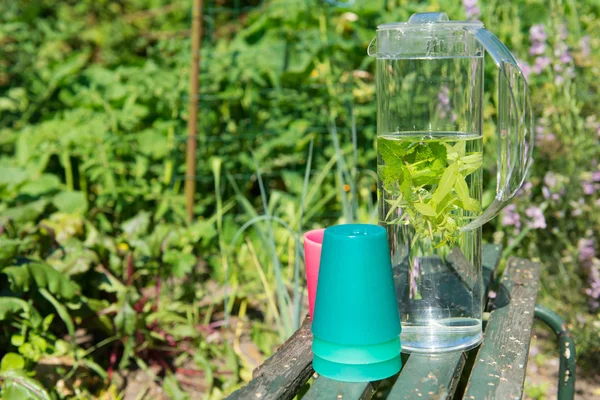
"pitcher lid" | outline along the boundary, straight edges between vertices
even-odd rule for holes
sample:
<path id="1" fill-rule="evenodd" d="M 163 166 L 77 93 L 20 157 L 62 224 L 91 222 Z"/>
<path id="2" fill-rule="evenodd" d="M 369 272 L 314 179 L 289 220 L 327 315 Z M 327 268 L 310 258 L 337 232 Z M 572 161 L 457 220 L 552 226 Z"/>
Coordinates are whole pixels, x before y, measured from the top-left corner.
<path id="1" fill-rule="evenodd" d="M 429 13 L 416 13 L 411 16 L 407 22 L 394 22 L 381 24 L 377 26 L 377 30 L 402 30 L 408 28 L 428 28 L 432 29 L 445 28 L 455 29 L 466 28 L 472 28 L 474 29 L 483 27 L 483 23 L 479 21 L 472 21 L 450 20 L 448 16 L 445 12 L 433 12 Z"/>

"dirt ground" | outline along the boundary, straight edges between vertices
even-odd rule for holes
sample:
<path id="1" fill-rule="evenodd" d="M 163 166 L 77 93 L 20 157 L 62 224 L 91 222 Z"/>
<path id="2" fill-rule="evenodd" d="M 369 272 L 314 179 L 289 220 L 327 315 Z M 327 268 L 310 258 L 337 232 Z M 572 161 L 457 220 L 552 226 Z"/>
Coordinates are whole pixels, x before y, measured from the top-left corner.
<path id="1" fill-rule="evenodd" d="M 534 336 L 531 341 L 525 388 L 526 400 L 545 400 L 556 399 L 559 367 L 558 346 L 549 332 L 536 326 L 534 330 Z M 575 399 L 580 400 L 589 399 L 600 400 L 600 367 L 596 376 L 584 376 L 578 369 L 576 380 L 576 392 Z M 540 349 L 544 349 L 543 353 Z"/>

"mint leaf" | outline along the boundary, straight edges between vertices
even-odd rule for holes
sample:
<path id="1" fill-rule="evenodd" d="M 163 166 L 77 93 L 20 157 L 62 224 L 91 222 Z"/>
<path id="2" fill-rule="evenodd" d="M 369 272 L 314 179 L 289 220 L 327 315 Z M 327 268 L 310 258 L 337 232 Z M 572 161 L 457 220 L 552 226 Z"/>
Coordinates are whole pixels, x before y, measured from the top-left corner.
<path id="1" fill-rule="evenodd" d="M 431 199 L 436 203 L 440 203 L 452 189 L 456 180 L 458 172 L 458 163 L 453 163 L 445 170 L 441 177 L 440 182 Z"/>
<path id="2" fill-rule="evenodd" d="M 420 213 L 423 215 L 431 217 L 437 217 L 437 215 L 436 211 L 431 205 L 423 203 L 418 202 L 414 204 L 415 209 Z"/>
<path id="3" fill-rule="evenodd" d="M 467 184 L 463 176 L 456 176 L 456 181 L 454 185 L 454 189 L 458 197 L 461 201 L 461 202 L 466 203 L 470 200 L 469 194 L 469 190 Z"/>

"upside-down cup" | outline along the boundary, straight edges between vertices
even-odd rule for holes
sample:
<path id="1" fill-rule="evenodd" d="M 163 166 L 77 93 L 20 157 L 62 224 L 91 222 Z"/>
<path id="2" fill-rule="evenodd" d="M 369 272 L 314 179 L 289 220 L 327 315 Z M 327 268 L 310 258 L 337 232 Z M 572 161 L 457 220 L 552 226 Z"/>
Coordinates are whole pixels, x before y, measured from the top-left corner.
<path id="1" fill-rule="evenodd" d="M 304 247 L 305 253 L 306 275 L 307 282 L 310 318 L 313 319 L 315 299 L 316 294 L 322 246 L 323 238 L 325 229 L 317 229 L 309 231 L 304 234 Z"/>
<path id="2" fill-rule="evenodd" d="M 349 224 L 329 227 L 324 233 L 312 327 L 314 356 L 313 367 L 318 374 L 341 381 L 356 382 L 379 380 L 393 375 L 401 369 L 400 346 L 400 323 L 386 233 L 385 229 L 375 225 Z"/>

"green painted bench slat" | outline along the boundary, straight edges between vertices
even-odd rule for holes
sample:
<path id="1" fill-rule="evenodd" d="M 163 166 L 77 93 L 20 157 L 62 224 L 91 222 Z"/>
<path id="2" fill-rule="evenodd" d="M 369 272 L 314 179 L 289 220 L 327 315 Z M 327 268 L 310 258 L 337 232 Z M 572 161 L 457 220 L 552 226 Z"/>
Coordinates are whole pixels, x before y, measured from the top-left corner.
<path id="1" fill-rule="evenodd" d="M 377 389 L 378 382 L 368 383 L 348 383 L 336 381 L 320 376 L 315 378 L 310 389 L 302 398 L 302 400 L 340 399 L 355 399 L 366 400 L 371 398 Z"/>
<path id="2" fill-rule="evenodd" d="M 521 399 L 525 378 L 529 346 L 533 324 L 535 305 L 537 296 L 540 268 L 539 264 L 521 259 L 510 259 L 500 283 L 495 303 L 495 309 L 490 315 L 484 335 L 484 341 L 477 354 L 464 397 L 464 399 Z"/>
<path id="3" fill-rule="evenodd" d="M 451 396 L 454 392 L 460 378 L 460 374 L 465 364 L 466 358 L 464 353 L 461 352 L 457 353 L 451 353 L 435 356 L 429 356 L 411 355 L 407 364 L 388 395 L 388 399 L 445 399 Z"/>

